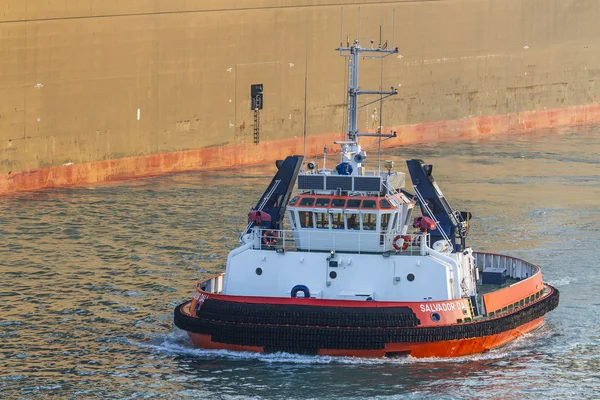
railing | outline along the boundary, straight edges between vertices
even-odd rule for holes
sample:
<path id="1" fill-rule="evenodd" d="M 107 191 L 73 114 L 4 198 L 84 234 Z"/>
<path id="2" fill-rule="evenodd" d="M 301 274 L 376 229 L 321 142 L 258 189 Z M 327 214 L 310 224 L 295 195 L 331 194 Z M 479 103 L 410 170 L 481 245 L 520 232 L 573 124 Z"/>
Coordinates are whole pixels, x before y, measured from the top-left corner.
<path id="1" fill-rule="evenodd" d="M 397 208 L 401 206 L 401 202 L 400 204 L 394 197 L 394 195 L 398 194 L 399 192 L 392 187 L 387 184 L 387 180 L 386 179 L 382 180 L 382 184 L 390 196 L 386 196 L 386 198 L 393 206 Z"/>
<path id="2" fill-rule="evenodd" d="M 539 271 L 539 267 L 520 259 L 508 256 L 489 253 L 480 253 L 474 252 L 473 255 L 475 259 L 475 264 L 479 271 L 482 271 L 486 268 L 505 268 L 508 277 L 515 279 L 525 279 L 531 277 Z"/>
<path id="3" fill-rule="evenodd" d="M 521 307 L 539 298 L 544 291 L 544 287 L 540 270 L 537 266 L 520 259 L 508 256 L 486 253 L 473 253 L 476 267 L 482 271 L 487 268 L 506 269 L 507 275 L 514 279 L 519 279 L 519 281 L 501 289 L 481 295 L 484 306 L 484 312 L 490 315 L 497 315 L 501 313 L 510 311 L 515 308 Z"/>
<path id="4" fill-rule="evenodd" d="M 209 293 L 221 293 L 223 290 L 223 282 L 225 274 L 221 274 L 208 280 L 199 283 L 198 288 L 203 291 Z"/>
<path id="5" fill-rule="evenodd" d="M 267 202 L 271 197 L 281 182 L 281 179 L 279 179 L 274 182 L 273 186 L 266 195 L 264 195 L 260 204 L 256 211 L 262 211 Z M 249 221 L 246 228 L 241 234 L 238 241 L 242 242 L 243 238 L 243 237 L 250 228 L 254 222 L 250 221 Z"/>
<path id="6" fill-rule="evenodd" d="M 442 235 L 443 239 L 447 242 L 453 252 L 453 247 L 452 242 L 447 235 L 437 219 L 435 217 L 432 211 L 423 197 L 419 191 L 416 185 L 413 185 L 413 188 L 418 198 L 421 205 L 426 211 L 429 216 L 436 224 L 438 228 L 438 232 Z"/>
<path id="7" fill-rule="evenodd" d="M 408 234 L 404 235 L 394 234 L 382 234 L 375 232 L 357 232 L 328 229 L 320 230 L 316 229 L 280 230 L 254 229 L 251 234 L 252 248 L 258 250 L 291 251 L 337 251 L 360 253 L 390 253 L 404 255 L 411 255 L 424 254 L 430 244 L 428 234 Z"/>

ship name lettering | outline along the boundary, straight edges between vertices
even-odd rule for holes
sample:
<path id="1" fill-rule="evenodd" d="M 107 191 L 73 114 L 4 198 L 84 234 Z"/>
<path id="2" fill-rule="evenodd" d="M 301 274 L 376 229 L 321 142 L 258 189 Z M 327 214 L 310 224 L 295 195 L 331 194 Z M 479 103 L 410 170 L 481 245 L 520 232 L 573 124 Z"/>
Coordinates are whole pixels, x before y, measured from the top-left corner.
<path id="1" fill-rule="evenodd" d="M 463 303 L 446 303 L 424 304 L 420 304 L 420 308 L 421 312 L 432 312 L 447 311 L 462 310 L 467 308 Z"/>

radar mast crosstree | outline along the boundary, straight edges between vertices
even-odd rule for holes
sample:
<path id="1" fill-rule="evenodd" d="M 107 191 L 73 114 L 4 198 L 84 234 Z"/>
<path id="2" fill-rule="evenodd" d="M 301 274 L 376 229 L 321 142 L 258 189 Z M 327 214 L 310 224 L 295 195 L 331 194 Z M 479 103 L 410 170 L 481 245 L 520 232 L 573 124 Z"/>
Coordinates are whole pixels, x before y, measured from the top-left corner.
<path id="1" fill-rule="evenodd" d="M 349 40 L 344 48 L 340 42 L 340 47 L 337 48 L 341 56 L 348 58 L 348 85 L 347 102 L 346 141 L 336 143 L 342 145 L 342 161 L 349 161 L 356 166 L 360 166 L 366 155 L 362 152 L 359 143 L 359 137 L 364 136 L 376 137 L 389 139 L 396 137 L 396 133 L 383 134 L 380 120 L 380 127 L 376 133 L 363 133 L 358 128 L 358 110 L 371 104 L 398 94 L 398 90 L 392 86 L 389 91 L 375 90 L 362 90 L 359 85 L 359 61 L 361 54 L 365 53 L 370 54 L 364 58 L 376 58 L 381 59 L 397 53 L 399 48 L 387 49 L 387 42 L 382 47 L 381 43 L 377 48 L 363 48 L 357 38 L 350 46 Z M 358 97 L 361 95 L 379 95 L 380 98 L 359 106 Z"/>

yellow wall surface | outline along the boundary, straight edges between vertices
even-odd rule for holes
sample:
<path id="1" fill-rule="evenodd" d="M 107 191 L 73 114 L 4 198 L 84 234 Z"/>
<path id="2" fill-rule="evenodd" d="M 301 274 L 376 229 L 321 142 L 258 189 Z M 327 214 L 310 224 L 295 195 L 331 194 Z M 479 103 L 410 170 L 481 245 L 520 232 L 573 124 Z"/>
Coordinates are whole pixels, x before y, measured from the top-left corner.
<path id="1" fill-rule="evenodd" d="M 600 3 L 596 0 L 440 0 L 436 1 L 280 0 L 4 0 L 0 5 L 0 174 L 51 166 L 235 144 L 254 145 L 254 114 L 250 107 L 250 84 L 264 84 L 264 108 L 260 113 L 260 141 L 268 141 L 303 136 L 304 82 L 307 76 L 307 133 L 314 136 L 344 130 L 346 62 L 334 49 L 343 41 L 359 37 L 364 46 L 378 45 L 381 37 L 399 48 L 399 55 L 380 60 L 364 60 L 361 65 L 361 88 L 396 87 L 400 92 L 380 109 L 377 103 L 361 109 L 359 128 L 376 129 L 382 112 L 385 126 L 393 126 L 593 103 L 596 99 L 595 80 L 600 70 Z"/>

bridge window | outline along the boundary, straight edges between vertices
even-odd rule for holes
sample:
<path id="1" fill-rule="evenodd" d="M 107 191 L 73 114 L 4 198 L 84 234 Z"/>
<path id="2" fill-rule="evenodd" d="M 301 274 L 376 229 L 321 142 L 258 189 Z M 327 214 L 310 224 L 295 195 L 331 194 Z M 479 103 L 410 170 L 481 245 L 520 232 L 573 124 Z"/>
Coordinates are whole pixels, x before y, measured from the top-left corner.
<path id="1" fill-rule="evenodd" d="M 376 230 L 377 226 L 377 214 L 373 213 L 365 213 L 363 214 L 362 215 L 363 225 L 363 229 L 366 230 Z"/>
<path id="2" fill-rule="evenodd" d="M 391 204 L 385 199 L 381 199 L 383 200 L 380 200 L 380 204 L 381 208 L 383 208 L 387 209 L 391 208 Z"/>
<path id="3" fill-rule="evenodd" d="M 295 215 L 295 212 L 291 211 L 290 210 L 289 215 L 291 227 L 292 229 L 296 229 L 297 227 Z"/>
<path id="4" fill-rule="evenodd" d="M 371 209 L 375 209 L 377 208 L 376 201 L 374 200 L 364 200 L 362 203 L 362 208 Z"/>
<path id="5" fill-rule="evenodd" d="M 394 213 L 393 216 L 394 214 L 393 222 L 392 220 L 391 232 L 393 232 L 397 230 L 397 225 L 398 213 Z"/>
<path id="6" fill-rule="evenodd" d="M 331 213 L 331 218 L 332 228 L 335 229 L 344 229 L 344 217 L 342 213 Z"/>
<path id="7" fill-rule="evenodd" d="M 409 208 L 406 213 L 406 216 L 404 222 L 405 225 L 412 225 L 411 217 L 412 217 L 413 208 Z"/>
<path id="8" fill-rule="evenodd" d="M 315 201 L 315 199 L 314 198 L 310 198 L 306 197 L 301 200 L 299 205 L 302 206 L 313 206 Z"/>
<path id="9" fill-rule="evenodd" d="M 388 213 L 385 213 L 381 215 L 381 222 L 380 241 L 380 245 L 384 245 L 386 235 L 388 230 L 389 224 L 391 217 L 392 214 Z"/>
<path id="10" fill-rule="evenodd" d="M 321 207 L 326 207 L 329 205 L 330 199 L 328 198 L 317 198 L 316 201 L 316 206 Z"/>
<path id="11" fill-rule="evenodd" d="M 347 201 L 347 208 L 359 208 L 361 203 L 361 200 L 353 199 L 351 199 Z"/>
<path id="12" fill-rule="evenodd" d="M 334 207 L 338 207 L 342 208 L 345 206 L 346 200 L 344 199 L 332 199 L 331 206 Z"/>
<path id="13" fill-rule="evenodd" d="M 298 199 L 298 196 L 296 196 L 288 203 L 291 205 L 295 205 Z"/>
<path id="14" fill-rule="evenodd" d="M 319 213 L 315 213 L 316 221 L 316 227 L 320 229 L 329 229 L 329 215 L 326 213 L 317 212 Z"/>
<path id="15" fill-rule="evenodd" d="M 382 233 L 386 233 L 388 229 L 389 224 L 391 217 L 392 214 L 388 213 L 384 213 L 381 217 L 381 231 Z"/>
<path id="16" fill-rule="evenodd" d="M 350 230 L 360 230 L 360 226 L 359 215 L 357 214 L 351 213 L 346 214 L 347 229 Z"/>
<path id="17" fill-rule="evenodd" d="M 314 227 L 313 222 L 313 213 L 309 211 L 299 211 L 299 216 L 300 226 L 303 228 L 312 228 Z"/>

